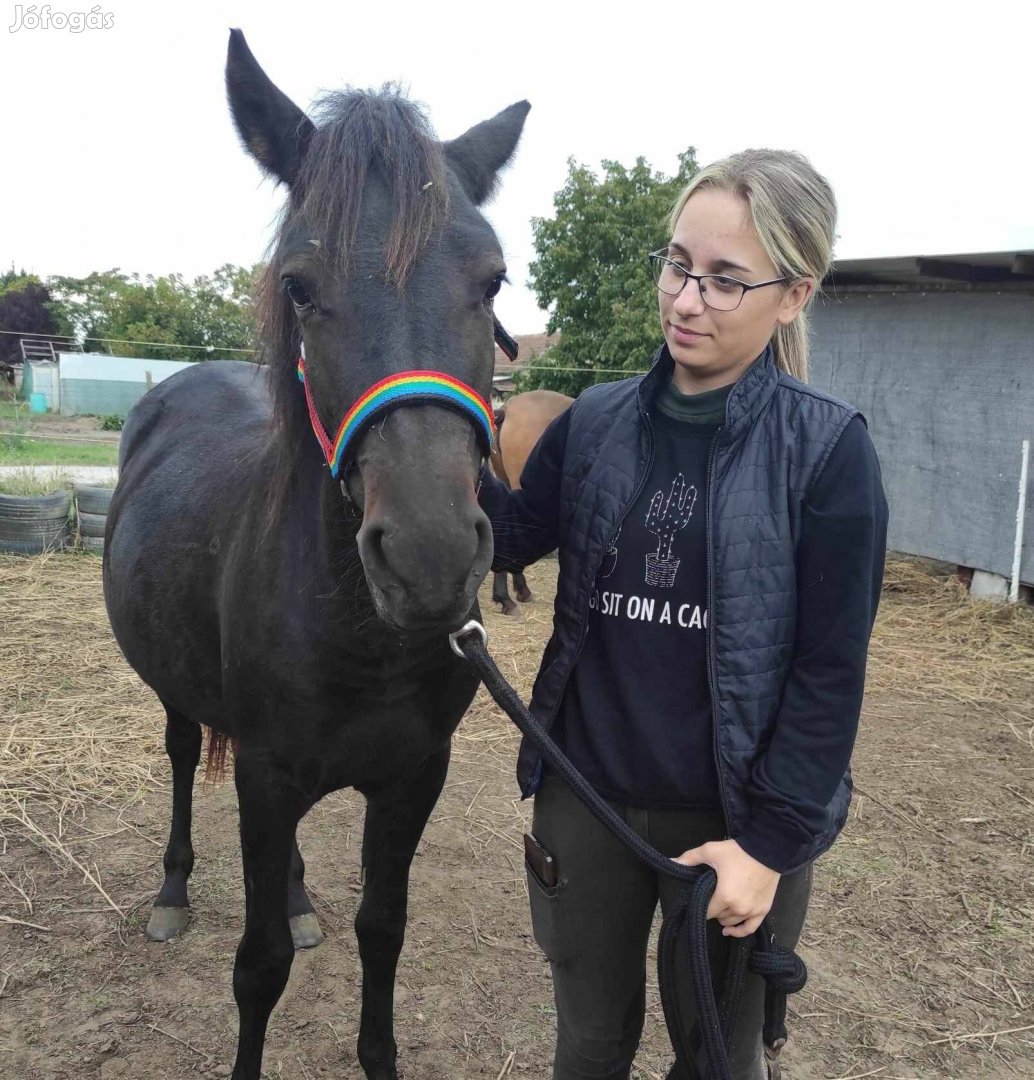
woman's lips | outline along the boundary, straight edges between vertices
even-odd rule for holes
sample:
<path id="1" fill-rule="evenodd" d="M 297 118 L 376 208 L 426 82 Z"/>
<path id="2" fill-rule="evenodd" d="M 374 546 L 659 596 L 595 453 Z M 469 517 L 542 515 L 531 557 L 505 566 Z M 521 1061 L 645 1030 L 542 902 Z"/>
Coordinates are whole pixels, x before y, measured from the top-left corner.
<path id="1" fill-rule="evenodd" d="M 669 323 L 670 328 L 674 339 L 677 344 L 687 345 L 691 345 L 703 339 L 708 335 L 701 334 L 687 328 L 681 327 L 675 324 Z"/>

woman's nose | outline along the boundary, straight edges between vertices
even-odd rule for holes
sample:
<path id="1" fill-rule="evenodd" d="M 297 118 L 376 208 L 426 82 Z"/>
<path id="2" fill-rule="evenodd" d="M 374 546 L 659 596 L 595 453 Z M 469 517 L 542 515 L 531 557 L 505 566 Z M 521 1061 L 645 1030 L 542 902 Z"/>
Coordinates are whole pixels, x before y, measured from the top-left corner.
<path id="1" fill-rule="evenodd" d="M 687 278 L 685 285 L 674 301 L 673 308 L 680 315 L 698 315 L 702 313 L 706 306 L 704 302 L 700 284 L 693 278 Z"/>

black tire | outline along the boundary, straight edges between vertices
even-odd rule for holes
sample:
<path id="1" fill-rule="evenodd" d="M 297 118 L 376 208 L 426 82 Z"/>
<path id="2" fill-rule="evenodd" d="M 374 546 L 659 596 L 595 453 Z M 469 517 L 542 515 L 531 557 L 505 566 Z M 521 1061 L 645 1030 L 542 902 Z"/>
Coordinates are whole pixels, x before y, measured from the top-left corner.
<path id="1" fill-rule="evenodd" d="M 86 536 L 81 536 L 80 539 L 82 546 L 85 551 L 94 553 L 99 555 L 103 554 L 104 548 L 104 539 Z"/>
<path id="2" fill-rule="evenodd" d="M 106 522 L 106 515 L 102 514 L 82 512 L 81 508 L 78 516 L 79 524 L 79 532 L 83 537 L 100 538 L 104 537 Z"/>
<path id="3" fill-rule="evenodd" d="M 106 515 L 115 489 L 111 488 L 82 485 L 76 485 L 75 490 L 76 503 L 80 514 Z"/>
<path id="4" fill-rule="evenodd" d="M 70 538 L 67 532 L 48 543 L 41 540 L 9 540 L 0 538 L 0 554 L 38 555 L 48 551 L 58 551 L 66 549 Z"/>
<path id="5" fill-rule="evenodd" d="M 37 544 L 39 551 L 50 546 L 67 535 L 71 496 L 69 492 L 63 491 L 51 495 L 37 496 L 22 496 L 0 495 L 0 544 L 7 542 Z"/>

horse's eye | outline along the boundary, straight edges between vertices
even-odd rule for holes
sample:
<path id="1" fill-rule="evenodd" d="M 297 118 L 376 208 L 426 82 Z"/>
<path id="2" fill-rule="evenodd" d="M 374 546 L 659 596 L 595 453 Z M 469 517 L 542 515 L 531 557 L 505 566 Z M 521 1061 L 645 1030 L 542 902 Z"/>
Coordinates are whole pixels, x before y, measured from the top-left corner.
<path id="1" fill-rule="evenodd" d="M 285 291 L 292 302 L 298 308 L 307 308 L 312 306 L 312 301 L 309 294 L 301 283 L 295 278 L 290 276 L 283 279 L 283 286 Z"/>
<path id="2" fill-rule="evenodd" d="M 493 278 L 485 294 L 485 300 L 490 301 L 496 297 L 499 293 L 503 284 L 507 279 L 506 274 L 502 273 Z"/>

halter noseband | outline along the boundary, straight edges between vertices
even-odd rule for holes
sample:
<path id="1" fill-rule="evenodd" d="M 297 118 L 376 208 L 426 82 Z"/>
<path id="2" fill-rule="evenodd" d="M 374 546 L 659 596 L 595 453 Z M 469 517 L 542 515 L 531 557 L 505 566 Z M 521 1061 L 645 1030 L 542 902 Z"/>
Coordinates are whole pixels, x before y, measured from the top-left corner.
<path id="1" fill-rule="evenodd" d="M 306 378 L 304 359 L 298 358 L 298 379 L 304 384 L 311 424 L 333 475 L 337 479 L 349 449 L 354 446 L 360 433 L 379 415 L 402 403 L 431 402 L 444 405 L 460 412 L 472 421 L 484 458 L 489 456 L 495 427 L 492 410 L 478 393 L 460 380 L 441 372 L 421 370 L 398 373 L 381 380 L 364 392 L 345 415 L 332 441 L 318 415 L 309 383 Z"/>
<path id="2" fill-rule="evenodd" d="M 320 420 L 306 375 L 303 346 L 297 365 L 298 379 L 304 386 L 311 425 L 334 478 L 338 478 L 349 447 L 354 445 L 359 435 L 375 417 L 400 404 L 424 401 L 440 404 L 460 412 L 473 422 L 484 460 L 490 456 L 495 430 L 494 414 L 486 401 L 471 387 L 450 375 L 430 370 L 409 371 L 389 376 L 375 384 L 362 394 L 346 414 L 333 441 Z M 494 332 L 496 343 L 512 363 L 517 359 L 518 344 L 495 319 Z"/>

